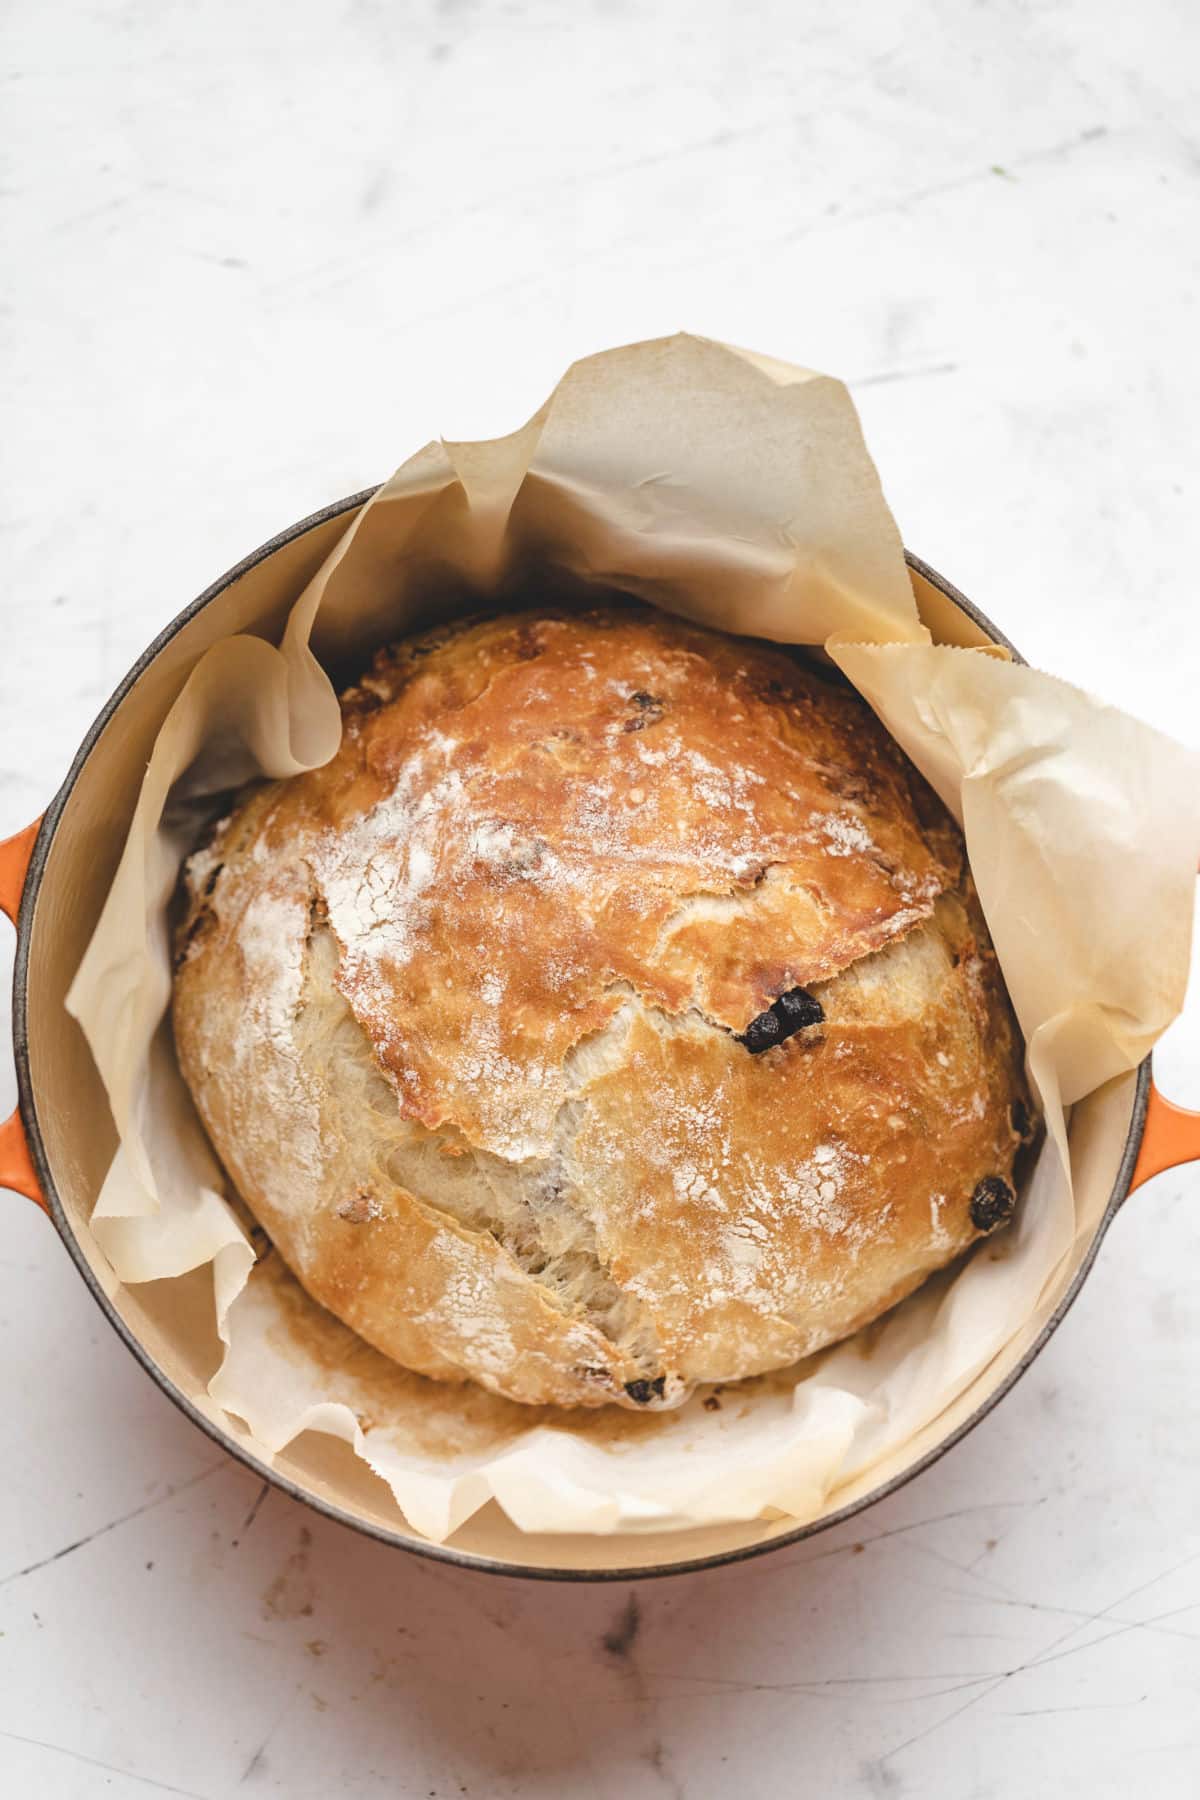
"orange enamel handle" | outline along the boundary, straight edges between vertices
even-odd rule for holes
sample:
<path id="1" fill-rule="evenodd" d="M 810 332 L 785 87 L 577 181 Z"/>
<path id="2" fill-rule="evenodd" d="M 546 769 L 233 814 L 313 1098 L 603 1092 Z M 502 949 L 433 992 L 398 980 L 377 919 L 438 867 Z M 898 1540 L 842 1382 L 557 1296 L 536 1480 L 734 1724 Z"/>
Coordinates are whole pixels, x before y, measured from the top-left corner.
<path id="1" fill-rule="evenodd" d="M 38 1178 L 33 1166 L 18 1108 L 0 1127 L 0 1188 L 8 1188 L 27 1197 L 48 1211 Z M 41 819 L 14 836 L 0 843 L 0 909 L 15 926 L 29 865 Z"/>
<path id="2" fill-rule="evenodd" d="M 1182 1108 L 1165 1099 L 1151 1081 L 1142 1139 L 1130 1186 L 1130 1193 L 1156 1174 L 1188 1162 L 1200 1160 L 1200 1112 Z"/>

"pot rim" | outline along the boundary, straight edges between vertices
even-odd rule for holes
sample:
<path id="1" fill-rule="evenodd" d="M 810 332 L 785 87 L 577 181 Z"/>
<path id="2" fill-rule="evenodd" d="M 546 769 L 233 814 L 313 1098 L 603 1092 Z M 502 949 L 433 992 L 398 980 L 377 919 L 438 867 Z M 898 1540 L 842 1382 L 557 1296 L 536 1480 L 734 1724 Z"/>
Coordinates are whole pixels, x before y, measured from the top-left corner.
<path id="1" fill-rule="evenodd" d="M 12 1003 L 13 1039 L 20 1112 L 33 1162 L 53 1223 L 91 1294 L 121 1340 L 162 1392 L 211 1440 L 263 1480 L 326 1517 L 382 1543 L 440 1563 L 504 1577 L 567 1582 L 611 1582 L 656 1579 L 735 1564 L 787 1548 L 852 1519 L 932 1467 L 996 1407 L 1041 1353 L 1079 1294 L 1111 1224 L 1129 1191 L 1144 1127 L 1151 1082 L 1150 1055 L 1138 1067 L 1129 1129 L 1109 1200 L 1082 1261 L 1061 1301 L 1016 1365 L 970 1415 L 909 1467 L 840 1509 L 767 1540 L 716 1553 L 644 1566 L 592 1569 L 532 1565 L 494 1560 L 444 1544 L 435 1544 L 365 1520 L 324 1499 L 245 1449 L 179 1390 L 129 1328 L 101 1286 L 69 1222 L 55 1186 L 40 1129 L 28 1054 L 28 977 L 33 918 L 54 834 L 76 783 L 98 739 L 137 682 L 179 630 L 246 573 L 306 532 L 363 506 L 378 489 L 371 487 L 324 507 L 266 541 L 209 586 L 156 636 L 113 692 L 84 737 L 63 782 L 43 816 L 32 853 L 18 915 Z M 1022 664 L 1026 660 L 985 614 L 924 560 L 905 550 L 906 563 Z"/>

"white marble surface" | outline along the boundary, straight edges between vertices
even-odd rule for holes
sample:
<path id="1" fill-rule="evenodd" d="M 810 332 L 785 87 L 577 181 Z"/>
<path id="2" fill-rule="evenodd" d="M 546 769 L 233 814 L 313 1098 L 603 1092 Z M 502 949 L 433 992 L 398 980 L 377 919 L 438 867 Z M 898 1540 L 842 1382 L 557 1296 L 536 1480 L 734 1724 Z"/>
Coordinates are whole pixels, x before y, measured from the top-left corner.
<path id="1" fill-rule="evenodd" d="M 353 0 L 352 4 L 60 0 L 6 11 L 2 495 L 0 835 L 41 810 L 100 703 L 154 632 L 215 574 L 280 526 L 375 479 L 429 435 L 490 434 L 523 419 L 574 354 L 683 325 L 835 371 L 851 379 L 906 540 L 990 611 L 1031 658 L 1198 742 L 1200 133 L 1194 104 L 1200 18 L 1191 0 L 794 3 Z M 357 1797 L 913 1796 L 953 1800 L 1049 1794 L 1192 1796 L 1200 1779 L 1200 1425 L 1200 1174 L 1161 1176 L 1120 1218 L 1074 1314 L 996 1416 L 933 1471 L 849 1527 L 746 1568 L 624 1589 L 519 1584 L 433 1567 L 354 1537 L 259 1485 L 175 1414 L 112 1335 L 40 1214 L 7 1195 L 0 1248 L 0 1411 L 6 1437 L 0 1509 L 0 1791 L 6 1794 Z M 1200 1105 L 1200 1003 L 1160 1056 L 1163 1086 Z M 0 1109 L 14 1092 L 4 1052 Z"/>

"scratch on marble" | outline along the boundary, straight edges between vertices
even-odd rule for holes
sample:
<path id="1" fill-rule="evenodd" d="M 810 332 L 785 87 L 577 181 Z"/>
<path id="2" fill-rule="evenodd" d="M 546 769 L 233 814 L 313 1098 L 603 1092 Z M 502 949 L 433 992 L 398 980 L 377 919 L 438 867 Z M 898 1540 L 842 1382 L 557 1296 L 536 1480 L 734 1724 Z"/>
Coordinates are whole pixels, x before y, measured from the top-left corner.
<path id="1" fill-rule="evenodd" d="M 265 1752 L 295 1704 L 301 1689 L 298 1685 L 285 1701 L 265 1735 L 251 1755 L 240 1776 L 237 1784 L 240 1788 L 253 1778 L 256 1772 L 264 1767 Z"/>
<path id="2" fill-rule="evenodd" d="M 926 378 L 956 372 L 961 366 L 958 362 L 949 361 L 917 367 L 887 370 L 849 380 L 848 384 L 852 389 L 869 387 Z"/>
<path id="3" fill-rule="evenodd" d="M 1116 1628 L 1071 1649 L 1045 1655 L 1023 1666 L 1029 1668 L 1039 1668 L 1049 1663 L 1059 1661 L 1098 1647 L 1118 1637 L 1134 1631 L 1154 1631 L 1162 1619 L 1174 1617 L 1179 1613 L 1194 1610 L 1190 1605 L 1153 1616 L 1149 1619 L 1120 1622 Z M 1099 1614 L 1076 1627 L 1076 1631 L 1081 1631 L 1110 1615 L 1106 1612 Z M 1179 1636 L 1194 1640 L 1194 1633 L 1165 1633 L 1164 1635 Z M 1066 1639 L 1058 1640 L 1065 1643 L 1073 1633 L 1068 1633 Z"/>
<path id="4" fill-rule="evenodd" d="M 1149 1696 L 1147 1692 L 1135 1699 L 1122 1701 L 1105 1702 L 1031 1709 L 1006 1710 L 1003 1716 L 1020 1717 L 1056 1716 L 1060 1714 L 1100 1710 L 1105 1711 L 1123 1709 L 1142 1704 Z"/>
<path id="5" fill-rule="evenodd" d="M 980 1693 L 974 1695 L 946 1716 L 905 1740 L 894 1749 L 884 1754 L 878 1761 L 881 1771 L 889 1763 L 906 1751 L 948 1725 L 995 1690 L 1008 1676 L 1004 1673 Z"/>
<path id="6" fill-rule="evenodd" d="M 112 1774 L 119 1774 L 128 1780 L 137 1782 L 162 1792 L 183 1797 L 187 1800 L 205 1800 L 205 1796 L 199 1794 L 194 1790 L 182 1788 L 136 1772 L 118 1765 L 109 1763 L 59 1744 L 0 1729 L 0 1738 L 38 1748 L 70 1758 L 76 1761 Z"/>
<path id="7" fill-rule="evenodd" d="M 741 127 L 724 129 L 633 158 L 610 163 L 568 175 L 563 184 L 572 187 L 606 180 L 669 163 L 711 150 L 724 150 L 733 144 L 759 138 L 794 125 L 805 118 L 805 114 L 791 109 L 788 113 Z"/>
<path id="8" fill-rule="evenodd" d="M 238 1547 L 241 1538 L 252 1526 L 263 1504 L 270 1492 L 270 1483 L 264 1481 L 244 1520 L 238 1538 L 233 1539 L 233 1547 Z"/>
<path id="9" fill-rule="evenodd" d="M 1008 1668 L 974 1672 L 966 1670 L 816 1678 L 786 1682 L 767 1682 L 666 1671 L 646 1671 L 646 1679 L 659 1684 L 686 1685 L 693 1691 L 684 1694 L 668 1692 L 654 1695 L 655 1701 L 704 1700 L 723 1693 L 795 1693 L 810 1699 L 854 1700 L 856 1688 L 907 1687 L 907 1693 L 877 1696 L 876 1704 L 909 1706 L 965 1693 L 971 1696 L 950 1714 L 885 1754 L 880 1766 L 988 1696 L 1017 1675 L 1099 1646 L 1125 1631 L 1153 1629 L 1158 1619 L 1193 1610 L 1192 1606 L 1181 1607 L 1150 1620 L 1123 1623 L 1114 1631 L 1067 1650 L 1058 1649 L 1085 1628 L 1112 1614 L 1113 1609 L 1142 1591 L 1141 1587 L 1113 1602 L 1104 1612 L 1073 1615 L 1082 1621 L 1060 1635 L 1039 1655 L 1028 1658 Z M 923 1692 L 911 1691 L 922 1684 L 941 1681 L 950 1684 Z M 1167 1579 L 1192 1557 L 1142 1586 Z"/>
<path id="10" fill-rule="evenodd" d="M 1021 1674 L 1097 1647 L 1115 1637 L 1153 1624 L 1156 1620 L 1130 1622 L 1070 1650 L 1060 1648 L 1085 1630 L 1112 1615 L 1115 1610 L 1148 1589 L 1171 1577 L 1200 1558 L 1200 1552 L 1195 1552 L 1113 1600 L 1109 1605 L 1091 1614 L 1055 1639 L 1038 1655 L 1026 1659 L 1012 1668 L 998 1672 L 994 1680 L 950 1714 L 905 1741 L 880 1759 L 880 1767 L 951 1723 L 963 1713 L 989 1697 L 1006 1682 Z M 1157 1617 L 1168 1617 L 1193 1609 L 1189 1606 L 1175 1609 Z"/>
<path id="11" fill-rule="evenodd" d="M 219 1461 L 186 1482 L 181 1483 L 154 1499 L 106 1523 L 48 1556 L 0 1578 L 0 1589 L 63 1559 L 122 1525 L 151 1511 L 205 1480 L 220 1470 L 229 1467 L 227 1458 Z"/>
<path id="12" fill-rule="evenodd" d="M 674 1671 L 648 1672 L 654 1679 L 699 1684 L 718 1689 L 725 1688 L 738 1691 L 789 1692 L 797 1688 L 821 1688 L 839 1686 L 869 1686 L 953 1680 L 971 1676 L 972 1672 L 957 1669 L 953 1671 L 930 1671 L 911 1673 L 816 1677 L 793 1681 L 769 1682 L 718 1676 L 695 1675 Z M 985 1680 L 993 1678 L 996 1670 L 975 1672 L 974 1679 Z"/>
<path id="13" fill-rule="evenodd" d="M 78 230 L 102 218 L 125 209 L 136 196 L 134 192 L 127 192 L 74 214 L 55 219 L 49 224 L 49 235 L 59 237 Z"/>
<path id="14" fill-rule="evenodd" d="M 790 242 L 847 225 L 869 222 L 896 212 L 902 212 L 927 200 L 997 179 L 995 165 L 988 165 L 938 183 L 932 183 L 878 204 L 855 212 L 837 213 L 820 221 L 800 226 L 772 240 L 777 243 Z M 1043 148 L 1010 160 L 1006 175 L 1012 170 L 1042 165 L 1062 160 L 1074 151 L 1108 136 L 1108 127 L 1098 124 Z"/>
<path id="15" fill-rule="evenodd" d="M 708 1699 L 724 1693 L 802 1694 L 813 1699 L 838 1699 L 843 1697 L 837 1690 L 863 1687 L 908 1686 L 933 1681 L 945 1681 L 952 1684 L 924 1694 L 907 1693 L 890 1698 L 882 1697 L 875 1703 L 911 1705 L 922 1700 L 940 1698 L 996 1679 L 996 1672 L 990 1670 L 973 1675 L 964 1671 L 852 1677 L 817 1677 L 780 1682 L 768 1682 L 717 1676 L 685 1675 L 670 1671 L 647 1672 L 647 1679 L 665 1683 L 690 1683 L 700 1691 L 687 1695 L 655 1695 L 656 1699 Z M 857 1697 L 848 1693 L 846 1699 Z"/>
<path id="16" fill-rule="evenodd" d="M 790 1569 L 803 1568 L 812 1563 L 862 1548 L 927 1527 L 994 1510 L 1030 1510 L 1045 1503 L 1046 1496 L 1033 1500 L 989 1501 L 920 1519 L 882 1531 L 850 1543 L 841 1544 L 799 1559 L 786 1566 Z M 762 1574 L 773 1573 L 778 1576 L 780 1571 L 762 1570 Z"/>
<path id="17" fill-rule="evenodd" d="M 1003 1591 L 978 1593 L 958 1587 L 946 1587 L 927 1583 L 929 1591 L 945 1595 L 955 1600 L 990 1606 L 1000 1606 L 1076 1620 L 1082 1630 L 1095 1621 L 1097 1616 L 1083 1609 L 1064 1607 L 1019 1596 L 1010 1596 Z M 1179 1612 L 1194 1610 L 1191 1605 L 1144 1620 L 1130 1621 L 1116 1617 L 1113 1622 L 1122 1629 L 1129 1628 L 1139 1629 L 1160 1635 L 1195 1639 L 1196 1634 L 1171 1630 L 1159 1622 L 1163 1619 L 1173 1617 Z M 1010 1638 L 1011 1634 L 968 1632 L 951 1634 L 957 1636 Z"/>
<path id="18" fill-rule="evenodd" d="M 1016 1598 L 1011 1591 L 993 1578 L 977 1570 L 978 1557 L 968 1564 L 961 1562 L 930 1545 L 916 1543 L 911 1548 L 917 1553 L 941 1564 L 988 1588 L 993 1589 L 999 1596 L 1007 1598 Z"/>

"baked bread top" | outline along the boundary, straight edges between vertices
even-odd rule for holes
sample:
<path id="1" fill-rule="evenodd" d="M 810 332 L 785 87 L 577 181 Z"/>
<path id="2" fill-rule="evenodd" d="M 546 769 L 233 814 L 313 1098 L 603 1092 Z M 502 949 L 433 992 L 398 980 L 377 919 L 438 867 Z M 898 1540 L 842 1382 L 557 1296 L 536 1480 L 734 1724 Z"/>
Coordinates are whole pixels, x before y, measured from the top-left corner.
<path id="1" fill-rule="evenodd" d="M 389 1355 L 433 1377 L 471 1377 L 515 1399 L 562 1404 L 671 1405 L 700 1383 L 783 1367 L 871 1320 L 1012 1210 L 1014 1159 L 1029 1118 L 1020 1043 L 951 820 L 860 698 L 780 651 L 698 628 L 634 603 L 584 612 L 531 612 L 456 624 L 388 649 L 343 700 L 343 745 L 325 768 L 250 792 L 188 866 L 173 1004 L 179 1060 L 213 1142 L 242 1195 L 311 1294 Z"/>

